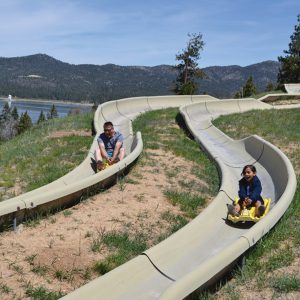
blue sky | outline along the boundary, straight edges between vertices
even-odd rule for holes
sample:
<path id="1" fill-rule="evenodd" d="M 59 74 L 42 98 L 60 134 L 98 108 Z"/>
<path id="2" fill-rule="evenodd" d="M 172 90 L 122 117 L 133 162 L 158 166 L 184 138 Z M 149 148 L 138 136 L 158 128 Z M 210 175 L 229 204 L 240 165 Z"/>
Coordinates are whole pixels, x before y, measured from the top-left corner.
<path id="1" fill-rule="evenodd" d="M 300 0 L 294 0 L 151 0 L 50 0 L 0 0 L 0 38 L 1 42 L 0 56 L 5 57 L 23 56 L 39 53 L 44 53 L 62 61 L 75 64 L 104 64 L 111 63 L 121 65 L 153 66 L 163 64 L 176 65 L 175 55 L 185 47 L 188 39 L 187 33 L 202 33 L 205 44 L 199 63 L 200 67 L 204 67 L 216 65 L 239 65 L 244 66 L 267 60 L 274 60 L 286 50 L 297 21 L 297 16 L 300 12 Z"/>

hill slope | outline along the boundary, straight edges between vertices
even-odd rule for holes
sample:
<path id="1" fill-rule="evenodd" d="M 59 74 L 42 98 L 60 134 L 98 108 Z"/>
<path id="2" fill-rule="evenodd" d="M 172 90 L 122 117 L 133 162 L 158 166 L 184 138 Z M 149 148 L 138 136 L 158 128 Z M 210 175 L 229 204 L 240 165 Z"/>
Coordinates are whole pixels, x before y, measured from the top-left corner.
<path id="1" fill-rule="evenodd" d="M 112 64 L 102 65 L 74 65 L 62 62 L 44 54 L 38 54 L 22 57 L 6 58 L 0 57 L 0 95 L 12 94 L 14 96 L 31 98 L 64 99 L 79 101 L 96 101 L 101 103 L 107 100 L 136 96 L 163 95 L 172 94 L 171 90 L 176 76 L 176 71 L 172 66 L 162 65 L 153 67 L 135 66 L 120 66 Z M 219 97 L 230 97 L 245 84 L 248 77 L 252 75 L 258 91 L 264 90 L 268 82 L 276 83 L 279 63 L 274 61 L 267 61 L 245 67 L 235 66 L 228 66 L 222 67 L 218 66 L 202 68 L 209 78 L 200 81 L 200 88 L 199 93 L 204 93 Z"/>

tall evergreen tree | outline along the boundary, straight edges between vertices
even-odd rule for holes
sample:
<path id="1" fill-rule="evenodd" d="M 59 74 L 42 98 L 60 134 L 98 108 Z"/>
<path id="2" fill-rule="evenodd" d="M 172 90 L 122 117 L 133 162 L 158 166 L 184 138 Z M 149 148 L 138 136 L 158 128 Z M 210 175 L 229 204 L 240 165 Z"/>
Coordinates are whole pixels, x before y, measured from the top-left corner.
<path id="1" fill-rule="evenodd" d="M 27 130 L 28 129 L 29 129 L 33 126 L 32 121 L 30 117 L 27 112 L 27 111 L 24 113 L 22 113 L 19 121 L 18 128 L 18 132 L 19 134 Z"/>
<path id="2" fill-rule="evenodd" d="M 272 82 L 269 82 L 266 87 L 266 91 L 269 92 L 275 89 L 274 88 L 274 87 Z"/>
<path id="3" fill-rule="evenodd" d="M 287 55 L 278 57 L 278 59 L 281 65 L 278 76 L 278 82 L 281 87 L 286 83 L 300 83 L 300 13 L 297 17 L 298 24 L 294 28 L 294 33 L 290 37 L 291 41 L 289 44 L 289 49 L 283 52 Z"/>
<path id="4" fill-rule="evenodd" d="M 11 109 L 8 104 L 7 102 L 6 102 L 3 107 L 0 115 L 0 121 L 4 121 L 10 117 L 11 113 Z"/>
<path id="5" fill-rule="evenodd" d="M 47 118 L 50 119 L 56 118 L 58 117 L 58 113 L 56 108 L 54 104 L 53 104 L 51 108 L 50 112 L 47 113 Z"/>
<path id="6" fill-rule="evenodd" d="M 198 86 L 196 80 L 198 78 L 203 78 L 205 75 L 203 71 L 198 67 L 198 61 L 200 57 L 200 51 L 204 48 L 204 43 L 202 39 L 202 34 L 198 33 L 199 34 L 188 34 L 189 40 L 185 49 L 181 50 L 183 51 L 176 56 L 176 60 L 180 62 L 179 64 L 175 66 L 178 72 L 178 77 L 177 75 L 175 87 L 173 90 L 176 94 L 181 95 L 190 95 L 194 94 L 197 90 Z"/>
<path id="7" fill-rule="evenodd" d="M 42 123 L 42 122 L 46 121 L 46 118 L 43 112 L 43 110 L 41 110 L 37 123 L 38 124 Z"/>
<path id="8" fill-rule="evenodd" d="M 243 97 L 249 97 L 256 94 L 256 88 L 253 82 L 253 78 L 254 77 L 250 76 L 247 81 L 244 87 L 243 88 Z"/>
<path id="9" fill-rule="evenodd" d="M 18 121 L 19 117 L 19 116 L 18 112 L 17 107 L 14 107 L 11 113 L 11 114 L 14 119 L 14 120 Z"/>
<path id="10" fill-rule="evenodd" d="M 238 99 L 242 97 L 241 92 L 239 91 L 237 91 L 234 96 L 235 99 Z"/>

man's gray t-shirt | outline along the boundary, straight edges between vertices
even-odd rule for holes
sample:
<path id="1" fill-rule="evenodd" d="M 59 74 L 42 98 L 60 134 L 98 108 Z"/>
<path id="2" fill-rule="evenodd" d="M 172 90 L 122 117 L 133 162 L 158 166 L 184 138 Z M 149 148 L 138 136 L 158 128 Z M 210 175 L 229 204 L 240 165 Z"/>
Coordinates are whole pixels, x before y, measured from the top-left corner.
<path id="1" fill-rule="evenodd" d="M 110 158 L 111 156 L 112 158 L 113 152 L 114 150 L 117 142 L 119 142 L 123 143 L 124 137 L 123 139 L 123 135 L 120 132 L 116 131 L 114 135 L 112 137 L 108 137 L 103 133 L 100 134 L 97 140 L 99 144 L 104 144 L 105 148 L 106 151 Z"/>

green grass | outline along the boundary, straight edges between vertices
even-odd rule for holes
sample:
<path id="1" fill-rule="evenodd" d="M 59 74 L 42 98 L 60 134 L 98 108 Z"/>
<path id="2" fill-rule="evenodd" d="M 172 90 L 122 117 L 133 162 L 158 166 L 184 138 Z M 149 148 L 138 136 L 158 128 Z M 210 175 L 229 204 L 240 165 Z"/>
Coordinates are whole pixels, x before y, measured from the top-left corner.
<path id="1" fill-rule="evenodd" d="M 0 283 L 0 297 L 2 293 L 4 294 L 8 294 L 12 291 L 11 288 L 10 288 L 5 284 L 1 282 Z M 1 296 L 0 298 L 1 300 Z"/>
<path id="2" fill-rule="evenodd" d="M 285 93 L 281 90 L 273 90 L 275 91 L 271 91 L 259 93 L 252 96 L 251 97 L 258 99 L 269 94 L 280 94 Z"/>
<path id="3" fill-rule="evenodd" d="M 39 264 L 34 266 L 31 269 L 32 272 L 41 276 L 43 276 L 48 272 L 49 268 L 47 266 L 43 266 Z"/>
<path id="4" fill-rule="evenodd" d="M 297 189 L 293 200 L 290 206 L 282 218 L 276 225 L 264 238 L 259 241 L 253 249 L 246 254 L 246 264 L 244 268 L 236 272 L 236 277 L 243 285 L 247 284 L 249 288 L 257 288 L 258 283 L 263 287 L 269 286 L 274 288 L 274 293 L 278 290 L 282 292 L 288 292 L 289 286 L 296 286 L 299 291 L 299 277 L 285 277 L 273 279 L 266 279 L 268 274 L 273 274 L 274 270 L 290 266 L 299 256 L 300 235 L 299 230 L 300 202 L 300 153 L 299 149 L 300 133 L 299 127 L 300 123 L 300 109 L 283 110 L 252 111 L 242 114 L 238 114 L 226 116 L 222 116 L 213 122 L 215 125 L 234 139 L 240 139 L 252 134 L 259 135 L 279 148 L 286 154 L 291 161 L 295 170 L 297 177 Z M 258 273 L 263 279 L 254 280 L 256 286 L 251 287 L 250 281 L 257 277 Z"/>
<path id="5" fill-rule="evenodd" d="M 103 239 L 103 243 L 109 250 L 111 254 L 103 260 L 98 262 L 94 266 L 94 270 L 102 275 L 106 273 L 116 267 L 124 263 L 133 257 L 140 254 L 147 249 L 146 237 L 142 233 L 138 233 L 133 236 L 126 232 L 116 232 L 115 231 L 104 234 Z"/>
<path id="6" fill-rule="evenodd" d="M 57 279 L 61 281 L 70 279 L 72 276 L 73 275 L 69 272 L 65 270 L 56 270 L 54 274 Z"/>
<path id="7" fill-rule="evenodd" d="M 289 276 L 291 275 L 287 276 L 277 277 L 271 278 L 270 288 L 271 286 L 276 292 L 285 293 L 291 292 L 294 291 L 300 291 L 300 278 L 295 276 Z"/>
<path id="8" fill-rule="evenodd" d="M 25 262 L 26 260 L 29 264 L 30 265 L 34 265 L 34 261 L 37 255 L 38 254 L 33 254 L 25 257 Z"/>
<path id="9" fill-rule="evenodd" d="M 277 250 L 275 254 L 272 254 L 269 256 L 267 261 L 265 267 L 268 272 L 271 271 L 285 267 L 289 266 L 294 260 L 295 257 L 293 252 L 292 249 L 285 247 L 283 249 Z"/>
<path id="10" fill-rule="evenodd" d="M 49 291 L 45 288 L 43 287 L 34 287 L 30 284 L 28 284 L 28 286 L 26 290 L 26 295 L 30 297 L 34 300 L 55 300 L 60 298 L 64 296 L 65 295 L 61 292 Z"/>
<path id="11" fill-rule="evenodd" d="M 166 190 L 164 193 L 169 200 L 170 200 L 173 205 L 179 205 L 181 210 L 185 212 L 188 217 L 193 218 L 197 216 L 197 210 L 199 207 L 203 207 L 206 202 L 204 198 L 198 195 L 193 195 L 185 192 L 181 192 L 174 190 Z"/>
<path id="12" fill-rule="evenodd" d="M 49 134 L 56 131 L 65 130 L 83 130 L 90 131 L 92 118 L 92 113 L 87 113 L 74 116 L 69 116 L 64 118 L 51 120 L 36 126 L 11 140 L 0 144 L 0 164 L 1 168 L 0 179 L 0 187 L 5 187 L 5 191 L 0 193 L 0 201 L 8 193 L 7 189 L 14 186 L 17 181 L 24 193 L 51 182 L 67 173 L 79 165 L 86 156 L 92 142 L 93 137 L 79 136 L 71 136 L 59 138 L 49 138 Z"/>
<path id="13" fill-rule="evenodd" d="M 24 273 L 23 267 L 21 266 L 20 266 L 14 262 L 14 263 L 11 264 L 10 267 L 12 270 L 21 275 L 25 274 Z"/>
<path id="14" fill-rule="evenodd" d="M 92 237 L 91 246 L 91 250 L 94 252 L 100 252 L 102 250 L 103 246 L 104 245 L 103 240 L 105 234 L 105 230 L 106 229 L 102 228 L 101 229 L 97 231 L 97 235 Z M 93 234 L 89 233 L 90 236 L 92 236 L 92 235 Z M 86 237 L 90 237 L 87 235 L 86 233 Z"/>
<path id="15" fill-rule="evenodd" d="M 64 210 L 63 213 L 64 216 L 67 217 L 71 216 L 73 212 L 67 209 L 68 210 Z"/>
<path id="16" fill-rule="evenodd" d="M 33 228 L 38 227 L 36 226 L 40 225 L 40 220 L 43 218 L 41 217 L 43 216 L 39 215 L 35 218 L 29 218 L 27 221 L 25 218 L 24 224 L 25 226 Z"/>
<path id="17" fill-rule="evenodd" d="M 110 254 L 104 259 L 95 263 L 93 269 L 95 271 L 99 274 L 102 275 L 121 265 L 132 258 L 140 254 L 144 251 L 149 248 L 148 240 L 153 238 L 149 232 L 143 232 L 143 228 L 141 226 L 141 231 L 134 234 L 130 233 L 126 231 L 120 232 L 114 231 L 101 234 L 101 238 L 97 239 L 97 245 L 101 245 L 101 250 L 104 245 L 106 247 Z M 181 216 L 175 215 L 169 212 L 162 213 L 162 219 L 166 220 L 170 225 L 169 230 L 162 235 L 155 238 L 154 244 L 158 243 L 165 239 L 172 234 L 184 226 L 188 223 L 187 219 Z"/>
<path id="18" fill-rule="evenodd" d="M 167 211 L 163 213 L 162 213 L 161 217 L 162 219 L 167 221 L 170 225 L 171 223 L 171 227 L 169 231 L 168 235 L 174 233 L 186 225 L 188 222 L 187 218 L 184 217 L 184 216 L 172 214 L 171 212 Z M 158 240 L 161 241 L 167 237 L 166 235 L 159 237 Z"/>

